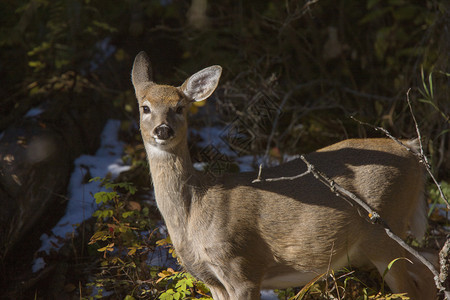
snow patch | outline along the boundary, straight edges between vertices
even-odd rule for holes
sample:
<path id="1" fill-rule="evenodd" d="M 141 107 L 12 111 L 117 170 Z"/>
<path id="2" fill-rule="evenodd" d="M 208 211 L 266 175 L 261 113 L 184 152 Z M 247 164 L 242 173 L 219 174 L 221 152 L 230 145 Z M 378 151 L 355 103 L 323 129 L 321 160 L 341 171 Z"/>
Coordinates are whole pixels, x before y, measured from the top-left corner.
<path id="1" fill-rule="evenodd" d="M 279 300 L 278 295 L 272 290 L 261 290 L 261 300 Z"/>
<path id="2" fill-rule="evenodd" d="M 98 42 L 97 42 L 95 46 L 98 52 L 98 53 L 95 54 L 93 59 L 90 63 L 90 69 L 89 67 L 90 72 L 97 70 L 108 58 L 116 52 L 117 48 L 113 45 L 111 43 L 111 37 L 107 37 L 102 40 Z"/>
<path id="3" fill-rule="evenodd" d="M 204 127 L 199 130 L 191 129 L 191 132 L 195 135 L 199 136 L 201 140 L 196 143 L 198 147 L 203 148 L 200 152 L 204 151 L 206 152 L 210 150 L 217 151 L 222 157 L 222 155 L 232 159 L 239 165 L 240 172 L 255 171 L 255 165 L 259 164 L 260 159 L 256 158 L 250 155 L 240 156 L 236 152 L 232 150 L 225 140 L 220 137 L 226 136 L 226 128 L 214 127 Z M 207 166 L 208 162 L 198 162 L 194 164 L 194 168 L 201 171 Z M 219 161 L 222 158 L 218 157 Z"/>
<path id="4" fill-rule="evenodd" d="M 36 107 L 31 109 L 26 113 L 24 117 L 27 118 L 32 118 L 38 116 L 44 112 L 44 109 L 40 107 Z"/>
<path id="5" fill-rule="evenodd" d="M 448 213 L 446 204 L 440 203 L 436 203 L 434 207 L 435 210 L 437 210 L 439 215 L 445 218 L 447 218 L 447 220 L 450 220 L 450 213 Z"/>
<path id="6" fill-rule="evenodd" d="M 74 163 L 75 167 L 70 179 L 68 190 L 68 201 L 66 213 L 52 230 L 50 235 L 44 233 L 41 237 L 42 245 L 38 251 L 49 254 L 51 250 L 59 250 L 66 240 L 75 234 L 76 228 L 81 223 L 90 218 L 97 208 L 93 194 L 103 190 L 99 182 L 84 182 L 88 179 L 95 177 L 106 177 L 107 175 L 114 178 L 122 172 L 128 170 L 130 167 L 124 164 L 121 159 L 123 151 L 123 143 L 118 140 L 118 133 L 120 126 L 120 121 L 116 120 L 109 120 L 106 124 L 101 135 L 101 145 L 95 155 L 83 155 L 77 158 Z M 37 272 L 46 266 L 42 257 L 35 258 L 32 268 L 33 272 Z"/>
<path id="7" fill-rule="evenodd" d="M 90 218 L 97 208 L 94 197 L 92 195 L 105 189 L 101 188 L 98 181 L 86 183 L 85 177 L 89 174 L 88 178 L 97 177 L 105 177 L 108 173 L 113 178 L 130 168 L 121 161 L 123 145 L 118 139 L 118 132 L 121 121 L 111 120 L 106 124 L 101 136 L 101 146 L 94 155 L 82 155 L 74 161 L 75 167 L 70 180 L 68 191 L 69 200 L 65 215 L 52 230 L 50 235 L 45 234 L 41 236 L 42 245 L 38 252 L 50 253 L 51 250 L 57 251 L 75 233 L 76 227 L 84 221 Z M 240 156 L 229 147 L 225 141 L 220 137 L 224 135 L 224 129 L 217 127 L 205 127 L 200 130 L 191 129 L 192 133 L 197 135 L 202 139 L 196 145 L 202 148 L 213 147 L 220 153 L 234 159 L 239 166 L 241 172 L 254 171 L 256 166 L 263 162 L 263 158 L 248 155 Z M 155 251 L 148 256 L 147 263 L 152 266 L 170 267 L 174 269 L 178 268 L 176 261 L 165 247 L 156 247 Z M 272 290 L 261 290 L 261 300 L 277 300 L 279 296 Z M 37 257 L 32 265 L 33 273 L 45 268 L 45 260 L 41 257 Z M 164 223 L 159 223 L 158 227 L 161 234 L 166 237 L 167 231 Z M 198 170 L 203 170 L 207 162 L 198 162 L 193 165 Z M 110 41 L 104 41 L 107 45 Z"/>

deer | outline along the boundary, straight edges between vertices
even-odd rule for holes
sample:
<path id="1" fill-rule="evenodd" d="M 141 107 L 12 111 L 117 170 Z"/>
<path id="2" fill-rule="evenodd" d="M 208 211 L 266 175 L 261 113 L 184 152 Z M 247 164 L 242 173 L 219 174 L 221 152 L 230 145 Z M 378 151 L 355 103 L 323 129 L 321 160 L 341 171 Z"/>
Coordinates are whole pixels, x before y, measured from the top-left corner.
<path id="1" fill-rule="evenodd" d="M 191 75 L 180 87 L 153 83 L 151 61 L 143 50 L 135 57 L 131 77 L 139 107 L 141 135 L 148 160 L 157 206 L 164 220 L 179 261 L 185 270 L 208 286 L 214 299 L 260 299 L 260 289 L 279 289 L 302 286 L 331 269 L 338 270 L 348 265 L 359 268 L 375 268 L 382 275 L 390 263 L 396 260 L 383 279 L 394 293 L 406 293 L 413 299 L 433 299 L 436 295 L 431 272 L 405 253 L 404 249 L 386 235 L 382 227 L 372 224 L 360 216 L 359 211 L 309 174 L 290 181 L 254 182 L 257 175 L 254 171 L 213 176 L 193 168 L 188 146 L 188 109 L 192 103 L 206 99 L 216 90 L 223 69 L 216 64 Z M 346 139 L 306 155 L 307 159 L 334 181 L 355 194 L 381 215 L 395 234 L 405 239 L 409 233 L 418 239 L 423 238 L 427 228 L 426 205 L 424 198 L 424 171 L 418 160 L 411 152 L 389 138 Z M 277 166 L 263 169 L 263 176 L 274 178 L 304 173 L 307 167 L 299 158 Z M 402 140 L 412 149 L 418 149 L 417 140 Z"/>

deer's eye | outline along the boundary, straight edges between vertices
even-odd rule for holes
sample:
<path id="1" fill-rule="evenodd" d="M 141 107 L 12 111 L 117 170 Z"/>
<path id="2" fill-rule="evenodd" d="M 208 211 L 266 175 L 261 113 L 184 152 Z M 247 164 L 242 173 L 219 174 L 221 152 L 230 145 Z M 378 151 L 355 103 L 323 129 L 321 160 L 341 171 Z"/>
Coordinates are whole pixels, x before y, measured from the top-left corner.
<path id="1" fill-rule="evenodd" d="M 183 108 L 185 107 L 181 106 L 178 106 L 176 109 L 176 113 L 178 114 L 182 114 L 183 112 Z"/>
<path id="2" fill-rule="evenodd" d="M 149 107 L 145 105 L 143 106 L 142 107 L 143 113 L 145 114 L 149 114 L 151 111 Z"/>

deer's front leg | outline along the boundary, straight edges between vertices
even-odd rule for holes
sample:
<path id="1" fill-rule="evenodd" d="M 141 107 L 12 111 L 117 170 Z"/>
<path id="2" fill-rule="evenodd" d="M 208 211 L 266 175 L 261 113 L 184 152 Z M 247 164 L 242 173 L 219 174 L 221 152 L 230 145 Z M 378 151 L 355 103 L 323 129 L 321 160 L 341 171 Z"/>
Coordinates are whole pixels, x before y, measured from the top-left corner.
<path id="1" fill-rule="evenodd" d="M 246 299 L 255 300 L 260 299 L 260 291 L 259 287 L 254 285 L 250 286 L 247 284 L 243 284 L 241 285 L 239 284 L 233 287 L 229 286 L 229 291 L 222 286 L 209 286 L 212 296 L 214 300 L 248 300 Z"/>
<path id="2" fill-rule="evenodd" d="M 242 259 L 236 258 L 229 261 L 225 268 L 223 264 L 210 266 L 210 268 L 214 275 L 221 284 L 221 286 L 211 286 L 210 288 L 214 299 L 217 300 L 227 299 L 234 300 L 255 300 L 260 299 L 260 286 L 262 275 L 263 274 L 256 269 L 248 271 L 252 269 L 245 268 L 245 264 L 242 263 Z"/>

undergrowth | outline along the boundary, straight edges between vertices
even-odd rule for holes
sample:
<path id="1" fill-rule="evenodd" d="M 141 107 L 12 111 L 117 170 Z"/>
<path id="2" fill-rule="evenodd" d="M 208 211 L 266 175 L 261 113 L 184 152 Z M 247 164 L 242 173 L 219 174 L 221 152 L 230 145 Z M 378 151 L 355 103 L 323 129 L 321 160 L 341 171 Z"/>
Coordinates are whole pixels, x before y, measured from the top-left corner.
<path id="1" fill-rule="evenodd" d="M 94 195 L 95 201 L 99 206 L 93 215 L 96 219 L 95 230 L 90 239 L 89 246 L 90 254 L 99 258 L 98 270 L 86 285 L 83 294 L 83 299 L 109 298 L 114 299 L 165 299 L 163 300 L 194 298 L 201 299 L 208 299 L 208 288 L 202 283 L 194 278 L 188 273 L 168 267 L 156 266 L 148 263 L 157 248 L 168 248 L 161 253 L 167 253 L 175 262 L 176 256 L 169 237 L 165 236 L 159 232 L 155 222 L 149 216 L 149 208 L 131 199 L 137 190 L 131 182 L 114 183 L 107 179 L 94 178 L 92 180 L 101 182 L 106 191 L 99 192 Z"/>
<path id="2" fill-rule="evenodd" d="M 449 181 L 449 102 L 448 35 L 449 5 L 445 0 L 408 1 L 404 0 L 280 1 L 208 1 L 206 25 L 194 29 L 188 18 L 189 1 L 119 1 L 112 6 L 109 1 L 65 0 L 45 1 L 22 0 L 0 2 L 3 23 L 0 29 L 1 64 L 0 69 L 2 104 L 0 111 L 0 130 L 21 119 L 30 108 L 64 98 L 54 115 L 71 110 L 71 105 L 88 96 L 90 106 L 97 97 L 105 100 L 124 114 L 125 120 L 136 119 L 137 107 L 128 76 L 133 58 L 139 50 L 148 50 L 153 59 L 156 79 L 172 83 L 203 66 L 220 63 L 225 68 L 216 101 L 216 111 L 231 122 L 238 116 L 243 123 L 252 125 L 241 129 L 255 137 L 245 154 L 268 153 L 275 149 L 290 154 L 304 153 L 347 137 L 367 137 L 373 134 L 344 116 L 355 115 L 366 122 L 386 127 L 396 136 L 408 138 L 415 136 L 414 126 L 403 100 L 405 90 L 414 86 L 410 98 L 418 100 L 417 115 L 433 168 L 445 192 L 450 192 Z M 84 299 L 106 297 L 128 299 L 170 299 L 208 297 L 202 284 L 180 270 L 148 265 L 148 258 L 156 249 L 169 246 L 170 242 L 160 231 L 152 214 L 155 208 L 143 204 L 133 196 L 137 189 L 129 182 L 114 183 L 100 178 L 102 182 L 109 191 L 95 194 L 99 208 L 95 214 L 96 223 L 89 247 L 90 255 L 98 260 L 98 269 L 80 289 Z M 344 270 L 336 274 L 330 273 L 327 279 L 311 283 L 303 299 L 333 298 L 361 299 L 391 297 L 387 295 L 377 296 L 381 284 L 370 275 Z M 274 126 L 271 112 L 268 119 L 257 118 L 259 114 L 248 114 L 249 101 L 260 99 L 274 103 L 281 116 Z M 435 212 L 442 203 L 435 188 L 430 188 L 430 220 L 436 231 L 445 236 L 448 219 Z M 301 289 L 277 291 L 282 299 L 293 298 Z M 198 123 L 212 121 L 206 117 L 193 120 Z M 145 181 L 140 174 L 129 181 Z M 69 118 L 79 121 L 80 117 L 75 114 Z"/>
<path id="3" fill-rule="evenodd" d="M 149 208 L 132 199 L 137 189 L 132 183 L 126 182 L 114 183 L 107 179 L 94 178 L 95 181 L 101 181 L 106 191 L 97 192 L 94 196 L 99 208 L 93 215 L 96 219 L 95 231 L 92 235 L 89 243 L 90 255 L 98 258 L 98 271 L 92 275 L 88 283 L 83 287 L 82 299 L 96 299 L 100 298 L 121 299 L 160 299 L 164 300 L 181 299 L 212 299 L 205 284 L 199 281 L 176 264 L 176 254 L 171 244 L 170 237 L 163 234 L 159 231 L 156 222 L 149 217 Z M 389 293 L 383 279 L 397 260 L 393 260 L 381 278 L 376 271 L 369 272 L 349 269 L 344 269 L 337 272 L 330 270 L 326 273 L 318 276 L 303 288 L 294 288 L 275 291 L 280 299 L 409 299 L 406 295 Z M 149 259 L 158 247 L 165 249 L 165 253 L 172 259 L 173 266 L 159 266 L 150 264 Z M 430 202 L 435 203 L 439 195 L 432 189 Z M 445 185 L 443 190 L 448 191 Z"/>

